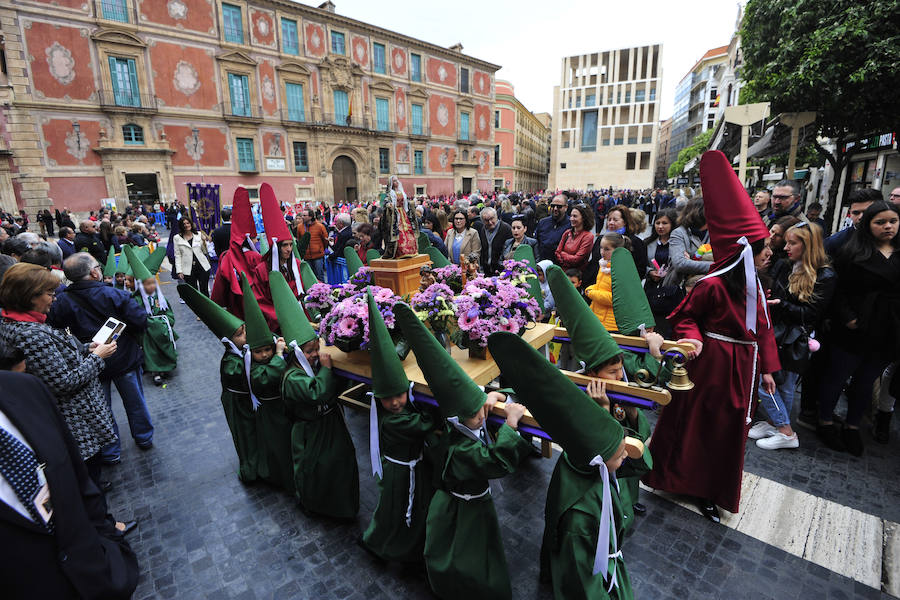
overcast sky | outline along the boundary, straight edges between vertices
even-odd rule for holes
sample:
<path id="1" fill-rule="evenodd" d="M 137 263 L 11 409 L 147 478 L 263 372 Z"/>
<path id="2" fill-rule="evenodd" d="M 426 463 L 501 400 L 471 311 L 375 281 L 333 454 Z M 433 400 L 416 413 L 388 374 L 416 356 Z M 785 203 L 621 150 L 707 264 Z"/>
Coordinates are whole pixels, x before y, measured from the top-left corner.
<path id="1" fill-rule="evenodd" d="M 513 82 L 518 99 L 532 112 L 552 112 L 552 87 L 558 84 L 562 57 L 653 43 L 663 43 L 663 81 L 660 113 L 662 118 L 671 117 L 676 84 L 707 49 L 728 44 L 734 29 L 738 6 L 737 0 L 553 0 L 542 2 L 531 0 L 459 0 L 445 4 L 408 0 L 377 2 L 370 0 L 334 0 L 338 14 L 365 22 L 444 47 L 460 42 L 464 53 L 502 66 L 496 77 Z M 317 7 L 321 2 L 301 2 Z"/>

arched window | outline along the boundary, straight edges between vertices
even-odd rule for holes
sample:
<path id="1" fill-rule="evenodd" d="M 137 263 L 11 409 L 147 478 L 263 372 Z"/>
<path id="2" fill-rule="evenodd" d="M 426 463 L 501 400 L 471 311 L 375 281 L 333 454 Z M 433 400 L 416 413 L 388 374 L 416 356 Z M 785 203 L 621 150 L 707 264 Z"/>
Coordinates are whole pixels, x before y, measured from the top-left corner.
<path id="1" fill-rule="evenodd" d="M 465 161 L 469 160 L 469 154 L 468 150 L 463 150 L 462 153 L 462 159 Z"/>
<path id="2" fill-rule="evenodd" d="M 135 124 L 125 124 L 122 128 L 124 143 L 130 145 L 140 145 L 144 144 L 144 138 L 143 129 L 139 126 Z"/>

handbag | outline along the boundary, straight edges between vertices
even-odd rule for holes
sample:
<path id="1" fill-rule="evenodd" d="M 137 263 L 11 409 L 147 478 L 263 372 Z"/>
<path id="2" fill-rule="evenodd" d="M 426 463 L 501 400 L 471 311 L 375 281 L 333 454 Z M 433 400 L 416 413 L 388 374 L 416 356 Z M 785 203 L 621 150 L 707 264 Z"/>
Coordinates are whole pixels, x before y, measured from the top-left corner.
<path id="1" fill-rule="evenodd" d="M 782 323 L 776 323 L 773 329 L 774 335 L 778 349 L 779 359 L 783 370 L 803 374 L 808 368 L 812 353 L 809 347 L 809 333 L 804 325 L 789 325 Z"/>

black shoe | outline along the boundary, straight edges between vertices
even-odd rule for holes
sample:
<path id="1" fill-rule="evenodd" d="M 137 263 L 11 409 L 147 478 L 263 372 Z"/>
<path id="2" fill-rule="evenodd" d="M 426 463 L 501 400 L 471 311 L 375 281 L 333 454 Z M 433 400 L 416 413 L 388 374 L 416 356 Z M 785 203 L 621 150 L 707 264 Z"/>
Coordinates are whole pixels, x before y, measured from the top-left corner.
<path id="1" fill-rule="evenodd" d="M 100 481 L 99 486 L 100 491 L 104 493 L 104 494 L 109 492 L 113 487 L 113 486 L 112 482 L 108 481 Z"/>
<path id="2" fill-rule="evenodd" d="M 101 463 L 105 466 L 112 466 L 117 465 L 121 463 L 121 456 L 110 459 L 102 459 Z"/>
<path id="3" fill-rule="evenodd" d="M 846 427 L 841 432 L 841 438 L 847 452 L 857 457 L 862 456 L 864 448 L 860 430 Z"/>
<path id="4" fill-rule="evenodd" d="M 161 375 L 157 374 L 153 376 L 153 381 L 156 386 L 158 386 L 162 385 L 163 381 L 163 379 Z"/>
<path id="5" fill-rule="evenodd" d="M 646 506 L 639 502 L 635 502 L 632 507 L 635 514 L 639 514 L 641 515 L 645 514 L 647 510 Z"/>
<path id="6" fill-rule="evenodd" d="M 889 443 L 890 439 L 890 423 L 893 415 L 893 411 L 879 411 L 876 412 L 874 425 L 872 433 L 876 442 L 883 444 Z"/>
<path id="7" fill-rule="evenodd" d="M 828 425 L 819 425 L 816 430 L 819 438 L 827 447 L 837 452 L 843 452 L 847 450 L 841 435 L 840 427 L 837 424 L 833 423 Z"/>
<path id="8" fill-rule="evenodd" d="M 818 427 L 818 415 L 816 411 L 806 412 L 801 411 L 796 420 L 796 423 L 800 426 L 813 431 L 816 431 Z"/>
<path id="9" fill-rule="evenodd" d="M 712 501 L 703 499 L 697 499 L 696 504 L 702 515 L 714 523 L 719 524 L 721 520 L 717 507 Z"/>
<path id="10" fill-rule="evenodd" d="M 144 444 L 137 444 L 137 447 L 142 450 L 145 451 L 149 450 L 153 448 L 153 443 L 152 441 Z"/>

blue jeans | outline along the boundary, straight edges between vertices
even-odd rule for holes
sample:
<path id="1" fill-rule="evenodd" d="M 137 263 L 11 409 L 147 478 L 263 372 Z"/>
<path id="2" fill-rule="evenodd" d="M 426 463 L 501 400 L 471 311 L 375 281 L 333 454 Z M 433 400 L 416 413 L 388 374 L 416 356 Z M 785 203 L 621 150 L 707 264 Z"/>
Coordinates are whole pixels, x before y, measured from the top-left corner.
<path id="1" fill-rule="evenodd" d="M 778 427 L 790 425 L 790 419 L 793 402 L 800 374 L 788 371 L 782 371 L 785 377 L 785 381 L 776 387 L 775 395 L 770 395 L 763 390 L 762 385 L 759 388 L 759 394 L 760 400 L 773 426 Z"/>
<path id="2" fill-rule="evenodd" d="M 306 261 L 310 266 L 319 282 L 325 282 L 325 275 L 324 258 L 318 258 L 316 259 L 310 259 Z"/>
<path id="3" fill-rule="evenodd" d="M 138 446 L 144 446 L 152 443 L 154 429 L 144 396 L 142 382 L 142 367 L 133 370 L 112 379 L 102 382 L 106 401 L 111 411 L 111 384 L 115 383 L 125 409 L 132 436 Z M 118 459 L 121 454 L 121 440 L 117 423 L 114 418 L 114 425 L 117 441 L 102 448 L 101 452 L 103 460 L 108 461 Z"/>

